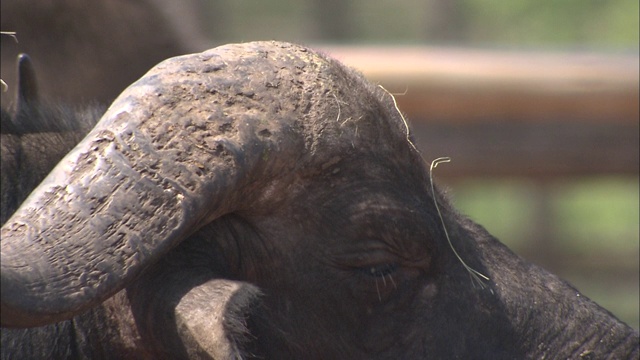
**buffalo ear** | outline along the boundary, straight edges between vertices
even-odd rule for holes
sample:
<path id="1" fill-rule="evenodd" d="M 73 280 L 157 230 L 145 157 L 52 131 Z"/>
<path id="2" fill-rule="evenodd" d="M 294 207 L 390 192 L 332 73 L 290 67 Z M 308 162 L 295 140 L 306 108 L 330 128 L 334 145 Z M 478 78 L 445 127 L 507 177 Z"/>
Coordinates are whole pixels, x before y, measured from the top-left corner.
<path id="1" fill-rule="evenodd" d="M 39 102 L 38 87 L 34 67 L 30 57 L 26 54 L 23 53 L 18 56 L 18 75 L 17 98 L 16 114 L 26 110 L 30 105 Z"/>
<path id="2" fill-rule="evenodd" d="M 145 274 L 126 290 L 137 328 L 144 341 L 158 358 L 239 359 L 245 358 L 252 336 L 247 324 L 250 316 L 262 306 L 260 290 L 254 285 L 239 281 L 215 278 L 215 274 L 199 267 L 192 267 L 180 256 L 174 258 L 155 267 L 150 273 Z"/>
<path id="3" fill-rule="evenodd" d="M 198 353 L 205 353 L 213 359 L 238 359 L 246 357 L 246 348 L 252 337 L 247 326 L 248 319 L 261 305 L 261 293 L 258 288 L 251 284 L 238 281 L 219 279 L 212 279 L 189 290 L 179 301 L 174 310 L 175 324 L 180 340 L 187 350 L 191 358 L 195 358 Z"/>

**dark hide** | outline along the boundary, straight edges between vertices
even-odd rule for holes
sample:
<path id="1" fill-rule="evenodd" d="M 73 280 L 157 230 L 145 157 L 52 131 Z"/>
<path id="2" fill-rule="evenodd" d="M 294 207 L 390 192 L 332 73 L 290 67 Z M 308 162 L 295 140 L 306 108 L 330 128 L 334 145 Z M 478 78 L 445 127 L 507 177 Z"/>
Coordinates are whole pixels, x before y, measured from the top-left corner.
<path id="1" fill-rule="evenodd" d="M 12 96 L 16 87 L 15 60 L 19 53 L 27 53 L 31 55 L 39 72 L 41 91 L 50 99 L 73 106 L 95 102 L 109 104 L 118 94 L 155 64 L 166 58 L 192 51 L 174 28 L 154 1 L 102 0 L 77 1 L 73 0 L 42 1 L 38 0 L 3 0 L 0 6 L 2 30 L 16 32 L 18 42 L 7 36 L 1 36 L 1 77 L 9 85 L 9 91 L 1 94 L 3 107 L 7 108 L 16 101 Z"/>

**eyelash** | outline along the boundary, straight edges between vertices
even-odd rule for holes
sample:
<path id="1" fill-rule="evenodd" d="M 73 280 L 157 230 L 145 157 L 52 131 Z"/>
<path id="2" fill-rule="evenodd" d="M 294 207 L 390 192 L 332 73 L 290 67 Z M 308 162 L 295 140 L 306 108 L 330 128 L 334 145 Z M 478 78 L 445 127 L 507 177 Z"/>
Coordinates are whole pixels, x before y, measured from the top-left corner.
<path id="1" fill-rule="evenodd" d="M 359 269 L 366 276 L 374 279 L 375 285 L 378 301 L 382 302 L 381 287 L 382 285 L 385 288 L 390 285 L 392 285 L 394 289 L 397 288 L 396 284 L 392 276 L 394 272 L 398 269 L 398 265 L 394 263 L 385 264 L 376 266 L 370 266 Z"/>
<path id="2" fill-rule="evenodd" d="M 394 263 L 386 264 L 376 266 L 371 266 L 360 269 L 363 273 L 369 276 L 379 278 L 383 278 L 390 275 L 398 269 L 398 265 Z"/>

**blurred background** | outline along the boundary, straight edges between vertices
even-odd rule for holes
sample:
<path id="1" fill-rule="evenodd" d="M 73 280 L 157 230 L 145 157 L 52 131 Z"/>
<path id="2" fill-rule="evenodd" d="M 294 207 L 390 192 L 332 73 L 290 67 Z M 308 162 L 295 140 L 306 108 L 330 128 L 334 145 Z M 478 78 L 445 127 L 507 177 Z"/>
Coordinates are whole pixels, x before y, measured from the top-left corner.
<path id="1" fill-rule="evenodd" d="M 90 101 L 108 102 L 155 63 L 167 57 L 231 42 L 276 40 L 296 42 L 319 48 L 358 70 L 396 95 L 399 106 L 411 124 L 415 138 L 427 161 L 446 155 L 453 161 L 438 168 L 435 175 L 461 211 L 483 225 L 518 254 L 560 275 L 634 328 L 639 328 L 639 56 L 639 4 L 637 0 L 498 1 L 494 0 L 220 0 L 74 1 L 2 0 L 2 31 L 16 31 L 20 43 L 2 36 L 2 77 L 10 87 L 2 96 L 3 106 L 12 106 L 15 71 L 11 64 L 19 50 L 31 53 L 42 81 L 41 86 L 48 97 L 79 103 Z"/>

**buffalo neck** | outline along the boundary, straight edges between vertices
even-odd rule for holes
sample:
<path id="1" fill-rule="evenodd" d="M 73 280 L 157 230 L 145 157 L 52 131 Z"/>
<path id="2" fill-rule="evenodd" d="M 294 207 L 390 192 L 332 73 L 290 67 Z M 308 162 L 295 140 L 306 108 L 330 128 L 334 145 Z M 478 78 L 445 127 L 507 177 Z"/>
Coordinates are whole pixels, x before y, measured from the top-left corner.
<path id="1" fill-rule="evenodd" d="M 582 294 L 570 284 L 542 268 L 523 259 L 512 252 L 478 225 L 467 223 L 465 227 L 474 234 L 470 237 L 477 239 L 478 249 L 491 279 L 492 289 L 505 308 L 523 352 L 532 358 L 583 358 L 592 359 L 610 357 L 616 358 L 631 358 L 640 354 L 637 331 L 617 319 L 610 313 Z"/>

